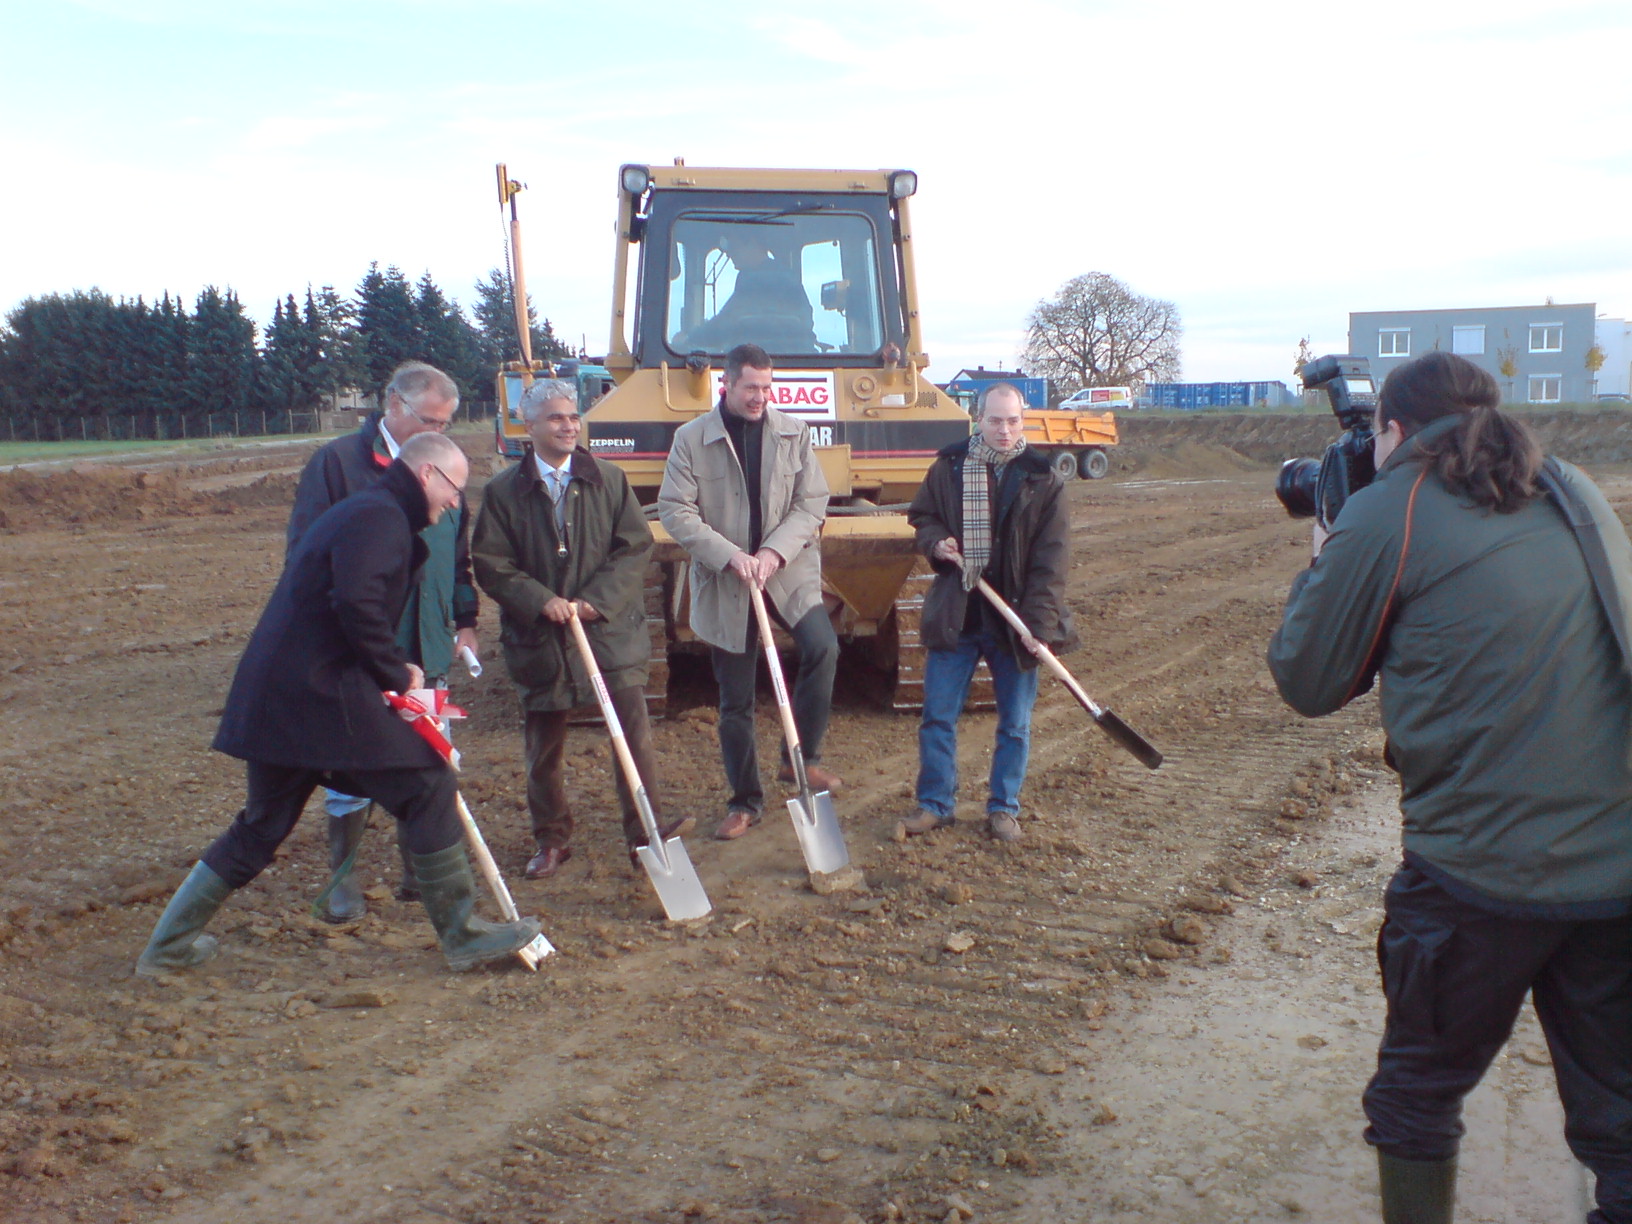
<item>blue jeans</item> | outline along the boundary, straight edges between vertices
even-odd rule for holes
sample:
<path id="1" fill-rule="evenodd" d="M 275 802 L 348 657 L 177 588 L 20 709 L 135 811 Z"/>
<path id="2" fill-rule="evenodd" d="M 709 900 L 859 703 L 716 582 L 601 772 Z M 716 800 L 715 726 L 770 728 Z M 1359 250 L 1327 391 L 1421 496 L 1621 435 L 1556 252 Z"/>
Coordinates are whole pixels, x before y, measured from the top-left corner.
<path id="1" fill-rule="evenodd" d="M 928 650 L 925 668 L 923 713 L 919 732 L 920 766 L 916 789 L 918 805 L 950 824 L 954 814 L 957 785 L 956 729 L 978 661 L 984 656 L 993 679 L 998 713 L 998 724 L 989 782 L 988 813 L 1019 812 L 1019 795 L 1028 763 L 1031 714 L 1038 688 L 1037 669 L 1022 670 L 1004 641 L 988 633 L 963 633 L 954 649 Z"/>

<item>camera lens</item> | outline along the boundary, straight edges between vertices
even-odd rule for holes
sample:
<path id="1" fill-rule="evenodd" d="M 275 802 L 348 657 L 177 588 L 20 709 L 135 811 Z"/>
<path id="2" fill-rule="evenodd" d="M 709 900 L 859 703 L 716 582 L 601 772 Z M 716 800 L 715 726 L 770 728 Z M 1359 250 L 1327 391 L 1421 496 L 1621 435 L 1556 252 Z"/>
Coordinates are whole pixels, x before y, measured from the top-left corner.
<path id="1" fill-rule="evenodd" d="M 1311 458 L 1294 458 L 1284 462 L 1280 469 L 1275 486 L 1276 496 L 1291 517 L 1298 518 L 1314 517 L 1317 506 L 1317 485 L 1321 462 Z"/>

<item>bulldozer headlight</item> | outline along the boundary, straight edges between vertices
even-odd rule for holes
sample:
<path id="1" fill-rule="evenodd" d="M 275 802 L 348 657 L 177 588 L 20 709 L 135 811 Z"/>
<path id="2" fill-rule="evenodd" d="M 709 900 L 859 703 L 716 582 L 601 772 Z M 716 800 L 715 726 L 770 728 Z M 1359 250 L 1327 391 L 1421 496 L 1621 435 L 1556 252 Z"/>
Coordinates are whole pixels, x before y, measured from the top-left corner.
<path id="1" fill-rule="evenodd" d="M 623 166 L 620 171 L 620 179 L 623 189 L 632 196 L 639 197 L 645 192 L 650 182 L 650 174 L 646 167 L 632 164 Z"/>
<path id="2" fill-rule="evenodd" d="M 909 171 L 896 171 L 891 174 L 889 181 L 891 199 L 900 199 L 915 195 L 917 188 L 917 176 L 915 172 Z"/>

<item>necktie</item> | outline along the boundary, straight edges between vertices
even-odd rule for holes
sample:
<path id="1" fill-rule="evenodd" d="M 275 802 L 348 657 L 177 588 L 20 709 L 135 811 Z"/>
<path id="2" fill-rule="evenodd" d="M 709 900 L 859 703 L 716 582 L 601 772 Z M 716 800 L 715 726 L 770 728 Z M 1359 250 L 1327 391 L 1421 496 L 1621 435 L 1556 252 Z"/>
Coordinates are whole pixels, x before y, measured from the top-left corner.
<path id="1" fill-rule="evenodd" d="M 569 478 L 565 472 L 557 469 L 551 471 L 551 493 L 558 538 L 558 553 L 564 555 L 566 551 L 565 497 Z"/>

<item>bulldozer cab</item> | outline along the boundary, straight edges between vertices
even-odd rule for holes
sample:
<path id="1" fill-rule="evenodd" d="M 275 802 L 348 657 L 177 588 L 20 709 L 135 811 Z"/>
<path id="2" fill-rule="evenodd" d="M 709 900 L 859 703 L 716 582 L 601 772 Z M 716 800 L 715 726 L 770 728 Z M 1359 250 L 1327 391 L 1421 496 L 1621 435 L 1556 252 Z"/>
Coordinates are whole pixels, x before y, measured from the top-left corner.
<path id="1" fill-rule="evenodd" d="M 795 193 L 765 193 L 766 199 L 744 208 L 740 200 L 655 197 L 649 218 L 639 283 L 636 344 L 642 366 L 701 352 L 720 357 L 740 343 L 756 343 L 774 356 L 808 364 L 876 364 L 887 342 L 902 346 L 904 329 L 885 197 L 825 199 Z"/>

